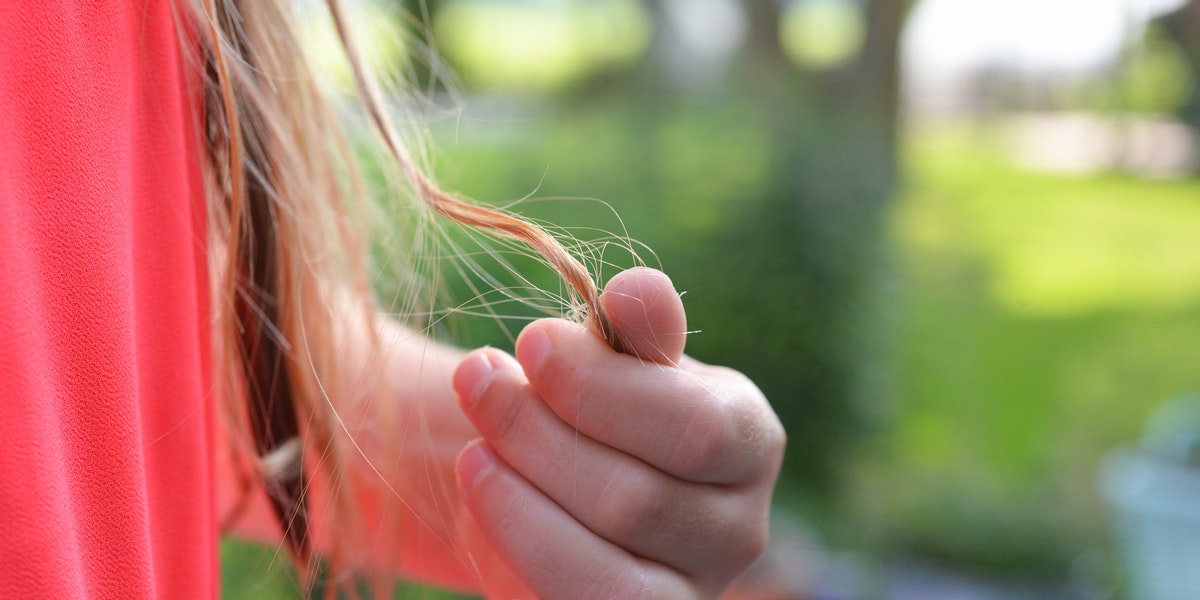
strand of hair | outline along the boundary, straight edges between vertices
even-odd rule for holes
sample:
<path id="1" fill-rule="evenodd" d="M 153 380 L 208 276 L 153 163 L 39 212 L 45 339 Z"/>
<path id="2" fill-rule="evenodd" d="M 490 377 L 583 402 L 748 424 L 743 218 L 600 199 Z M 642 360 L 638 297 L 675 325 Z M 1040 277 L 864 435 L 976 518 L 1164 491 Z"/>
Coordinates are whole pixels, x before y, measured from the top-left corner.
<path id="1" fill-rule="evenodd" d="M 537 225 L 505 213 L 462 201 L 438 188 L 417 165 L 398 138 L 383 105 L 375 80 L 365 67 L 361 55 L 349 31 L 339 0 L 326 0 L 326 4 L 347 57 L 360 95 L 373 124 L 382 137 L 389 151 L 398 162 L 405 176 L 416 189 L 417 195 L 438 213 L 458 222 L 481 229 L 498 236 L 523 241 L 544 257 L 587 307 L 587 317 L 610 346 L 620 352 L 623 347 L 599 301 L 599 290 L 591 275 L 579 260 L 573 256 L 552 236 Z"/>

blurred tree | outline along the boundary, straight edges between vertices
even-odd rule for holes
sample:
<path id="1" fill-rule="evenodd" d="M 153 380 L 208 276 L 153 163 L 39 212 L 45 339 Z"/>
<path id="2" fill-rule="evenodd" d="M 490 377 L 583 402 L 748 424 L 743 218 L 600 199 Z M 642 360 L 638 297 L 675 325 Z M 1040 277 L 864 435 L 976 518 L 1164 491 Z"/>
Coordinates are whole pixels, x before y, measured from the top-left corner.
<path id="1" fill-rule="evenodd" d="M 1194 139 L 1200 142 L 1200 0 L 1189 0 L 1176 10 L 1160 18 L 1159 22 L 1163 29 L 1174 42 L 1179 45 L 1190 71 L 1191 79 L 1191 92 L 1179 112 L 1182 119 L 1192 130 Z"/>
<path id="2" fill-rule="evenodd" d="M 439 10 L 445 4 L 445 0 L 382 0 L 398 5 L 407 28 L 411 33 L 415 43 L 409 45 L 410 54 L 405 77 L 414 88 L 422 90 L 426 96 L 430 96 L 440 88 L 448 80 L 452 80 L 444 65 L 440 64 L 441 58 L 430 28 Z"/>
<path id="3" fill-rule="evenodd" d="M 429 17 L 433 14 L 441 3 L 441 0 L 393 0 L 401 5 L 407 13 L 423 20 L 427 22 Z"/>
<path id="4" fill-rule="evenodd" d="M 682 63 L 686 63 L 689 58 L 684 39 L 677 27 L 672 26 L 672 12 L 670 0 L 648 0 L 646 4 L 651 16 L 653 30 L 651 46 L 645 63 L 650 66 L 655 79 L 664 75 L 674 80 L 681 67 L 687 68 Z"/>
<path id="5" fill-rule="evenodd" d="M 661 91 L 664 83 L 692 95 L 708 95 L 721 86 L 733 56 L 742 42 L 743 9 L 738 0 L 643 0 L 643 5 L 650 15 L 653 26 L 652 44 L 643 65 L 644 92 L 654 94 L 656 86 Z"/>
<path id="6" fill-rule="evenodd" d="M 765 237 L 779 239 L 781 255 L 775 259 L 795 294 L 790 319 L 792 334 L 780 338 L 779 358 L 802 357 L 804 361 L 795 363 L 785 388 L 774 392 L 792 434 L 791 461 L 798 474 L 823 480 L 836 476 L 836 459 L 882 402 L 876 356 L 885 341 L 880 332 L 880 268 L 884 209 L 896 183 L 896 133 L 898 109 L 898 42 L 907 6 L 905 0 L 869 0 L 862 5 L 867 34 L 857 59 L 829 73 L 801 73 L 789 68 L 778 41 L 779 4 L 749 0 L 750 34 L 744 60 L 752 67 L 769 68 L 773 73 L 761 73 L 753 83 L 772 131 L 775 197 L 762 205 L 767 213 L 756 222 L 775 231 Z M 772 323 L 758 323 L 760 330 L 771 331 Z M 759 236 L 752 229 L 744 234 Z"/>
<path id="7" fill-rule="evenodd" d="M 728 74 L 727 92 L 752 105 L 760 126 L 770 143 L 768 181 L 758 188 L 762 197 L 740 199 L 738 212 L 709 240 L 695 240 L 683 251 L 703 258 L 672 264 L 673 272 L 686 279 L 691 311 L 697 322 L 722 320 L 723 330 L 695 337 L 688 347 L 704 358 L 736 366 L 751 375 L 772 399 L 791 436 L 785 476 L 811 490 L 833 490 L 841 456 L 878 410 L 883 397 L 878 356 L 883 348 L 880 283 L 884 209 L 897 181 L 898 39 L 910 3 L 905 0 L 868 0 L 860 4 L 868 35 L 856 59 L 830 72 L 804 72 L 785 56 L 779 36 L 783 3 L 761 0 L 743 0 L 747 39 Z M 653 0 L 654 13 L 662 18 L 667 0 Z M 669 37 L 661 37 L 658 52 L 668 52 Z"/>

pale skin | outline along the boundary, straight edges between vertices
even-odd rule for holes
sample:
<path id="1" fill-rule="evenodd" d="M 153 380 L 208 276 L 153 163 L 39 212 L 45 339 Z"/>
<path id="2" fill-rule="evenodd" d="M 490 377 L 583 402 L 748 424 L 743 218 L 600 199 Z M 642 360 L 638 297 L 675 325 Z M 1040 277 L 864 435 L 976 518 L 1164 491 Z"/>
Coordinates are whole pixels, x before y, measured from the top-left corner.
<path id="1" fill-rule="evenodd" d="M 400 443 L 400 461 L 372 457 L 372 463 L 396 465 L 394 489 L 406 489 L 408 510 L 399 524 L 403 542 L 399 570 L 419 578 L 482 591 L 489 597 L 590 598 L 716 598 L 766 547 L 771 493 L 781 465 L 786 434 L 761 392 L 738 371 L 703 364 L 684 355 L 686 324 L 682 302 L 666 275 L 649 269 L 634 269 L 615 276 L 600 299 L 630 354 L 617 354 L 592 329 L 562 319 L 545 319 L 529 324 L 518 337 L 514 357 L 491 347 L 467 353 L 410 339 L 395 346 L 390 363 L 400 379 L 415 382 L 399 393 L 403 419 L 420 414 L 431 436 L 420 442 Z"/>

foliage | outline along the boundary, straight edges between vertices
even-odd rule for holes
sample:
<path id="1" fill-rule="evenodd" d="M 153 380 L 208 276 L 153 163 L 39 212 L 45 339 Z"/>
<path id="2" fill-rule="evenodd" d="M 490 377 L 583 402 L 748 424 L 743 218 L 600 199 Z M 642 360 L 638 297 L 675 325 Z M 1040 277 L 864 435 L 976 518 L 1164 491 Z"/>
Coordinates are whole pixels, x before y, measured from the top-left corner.
<path id="1" fill-rule="evenodd" d="M 1164 398 L 1200 386 L 1195 345 L 1200 325 L 1200 183 L 1143 181 L 1112 175 L 1076 178 L 1028 173 L 1007 166 L 987 130 L 918 131 L 907 146 L 910 185 L 893 211 L 892 226 L 901 284 L 896 302 L 899 321 L 895 349 L 899 397 L 894 424 L 855 460 L 852 502 L 876 549 L 924 553 L 973 568 L 1061 576 L 1071 561 L 1090 552 L 1108 553 L 1104 510 L 1097 491 L 1098 460 L 1112 447 L 1135 440 L 1146 414 Z"/>
<path id="2" fill-rule="evenodd" d="M 780 23 L 780 41 L 788 57 L 799 65 L 809 68 L 822 69 L 836 67 L 855 57 L 864 43 L 865 27 L 860 9 L 855 3 L 845 0 L 809 0 L 808 2 L 798 3 L 783 13 Z"/>
<path id="3" fill-rule="evenodd" d="M 1140 43 L 1130 50 L 1121 82 L 1125 108 L 1131 111 L 1156 114 L 1168 114 L 1182 109 L 1196 83 L 1191 77 L 1183 52 L 1178 45 L 1169 40 L 1159 27 L 1151 25 L 1147 29 Z"/>
<path id="4" fill-rule="evenodd" d="M 288 564 L 284 550 L 230 539 L 222 541 L 220 549 L 222 565 L 221 597 L 225 600 L 292 600 L 302 597 L 294 573 Z M 424 600 L 466 600 L 467 596 L 432 588 L 409 582 L 398 582 L 391 596 L 397 600 L 417 598 Z M 309 595 L 313 598 L 326 598 L 325 589 L 319 581 Z M 373 598 L 365 581 L 357 598 Z"/>
<path id="5" fill-rule="evenodd" d="M 634 0 L 610 0 L 582 3 L 520 3 L 473 0 L 451 3 L 440 10 L 435 24 L 439 48 L 472 89 L 529 93 L 547 92 L 576 84 L 608 69 L 626 66 L 636 61 L 649 43 L 651 25 Z"/>
<path id="6" fill-rule="evenodd" d="M 221 542 L 220 551 L 222 569 L 221 590 L 221 597 L 226 600 L 290 600 L 296 598 L 298 594 L 293 584 L 294 576 L 285 553 L 281 550 L 277 553 L 274 549 L 230 539 Z"/>

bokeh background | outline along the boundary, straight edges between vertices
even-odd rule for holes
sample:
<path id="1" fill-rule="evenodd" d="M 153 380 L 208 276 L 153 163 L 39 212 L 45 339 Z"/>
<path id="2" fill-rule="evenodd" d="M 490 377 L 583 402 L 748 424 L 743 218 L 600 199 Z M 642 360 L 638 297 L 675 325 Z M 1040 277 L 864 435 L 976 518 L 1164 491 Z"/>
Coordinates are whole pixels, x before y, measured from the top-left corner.
<path id="1" fill-rule="evenodd" d="M 1200 182 L 1196 178 L 1200 115 L 1200 2 L 1193 0 L 377 0 L 366 5 L 369 45 L 398 56 L 402 72 L 427 99 L 424 115 L 438 177 L 448 188 L 562 226 L 581 239 L 600 240 L 612 232 L 639 241 L 642 259 L 672 275 L 690 314 L 689 354 L 745 371 L 767 392 L 789 433 L 788 456 L 777 494 L 774 547 L 743 587 L 785 598 L 1148 598 L 1131 540 L 1143 526 L 1116 507 L 1102 467 L 1115 448 L 1138 448 L 1147 417 L 1168 399 L 1200 388 Z M 290 596 L 271 554 L 231 541 L 224 546 L 226 597 Z M 450 328 L 461 343 L 507 345 L 511 333 L 489 318 L 455 318 Z M 468 283 L 449 279 L 453 293 L 470 298 Z M 415 597 L 440 597 L 436 591 L 406 588 Z M 614 250 L 614 268 L 631 262 Z"/>

